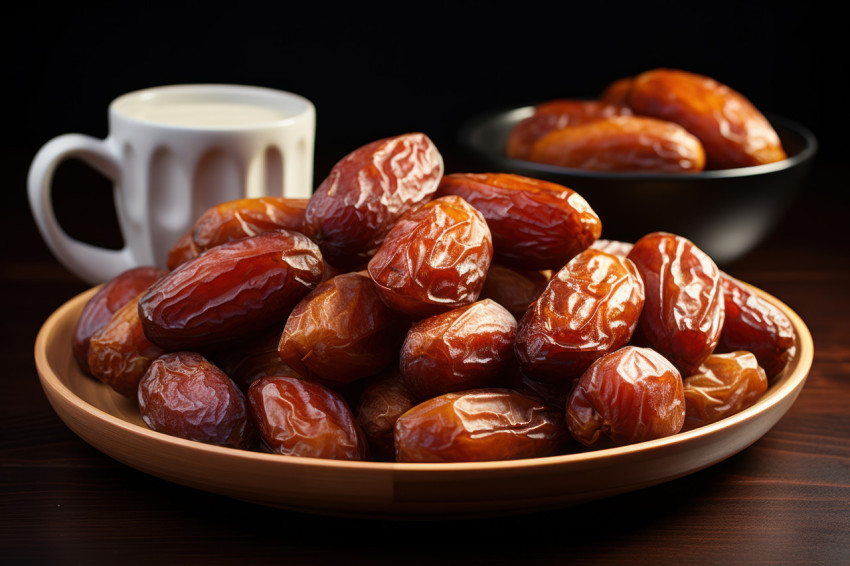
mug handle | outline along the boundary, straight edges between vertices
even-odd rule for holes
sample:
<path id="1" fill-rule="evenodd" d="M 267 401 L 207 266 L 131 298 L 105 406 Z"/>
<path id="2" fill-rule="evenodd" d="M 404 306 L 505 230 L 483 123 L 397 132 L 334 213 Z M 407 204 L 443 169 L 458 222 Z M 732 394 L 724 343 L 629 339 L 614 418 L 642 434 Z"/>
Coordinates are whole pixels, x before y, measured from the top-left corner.
<path id="1" fill-rule="evenodd" d="M 120 181 L 121 171 L 117 154 L 108 141 L 80 134 L 64 134 L 50 140 L 37 153 L 30 167 L 28 178 L 28 192 L 30 205 L 39 230 L 52 252 L 62 264 L 78 276 L 92 284 L 103 282 L 134 266 L 134 259 L 127 245 L 121 250 L 113 250 L 96 246 L 71 238 L 59 225 L 54 212 L 51 199 L 53 178 L 56 168 L 62 161 L 72 158 L 78 158 L 116 183 Z"/>

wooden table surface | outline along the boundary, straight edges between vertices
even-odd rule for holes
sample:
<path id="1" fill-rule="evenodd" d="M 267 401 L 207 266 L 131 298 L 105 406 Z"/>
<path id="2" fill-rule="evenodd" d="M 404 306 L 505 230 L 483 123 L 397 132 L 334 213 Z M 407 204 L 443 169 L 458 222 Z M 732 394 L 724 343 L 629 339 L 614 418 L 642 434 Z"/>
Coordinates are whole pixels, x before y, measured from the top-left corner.
<path id="1" fill-rule="evenodd" d="M 184 564 L 323 563 L 522 563 L 850 564 L 850 294 L 847 207 L 838 200 L 836 187 L 846 186 L 847 168 L 818 162 L 797 205 L 764 243 L 725 269 L 781 299 L 801 316 L 814 336 L 815 358 L 807 383 L 794 405 L 772 430 L 748 449 L 710 468 L 658 486 L 588 504 L 534 514 L 469 521 L 373 521 L 310 515 L 264 507 L 185 488 L 144 474 L 110 459 L 75 436 L 53 412 L 38 382 L 32 351 L 37 330 L 54 309 L 88 287 L 57 263 L 39 237 L 25 199 L 25 176 L 30 154 L 2 157 L 12 206 L 5 211 L 2 274 L 2 391 L 0 402 L 0 564 L 95 564 L 176 563 Z M 77 212 L 94 232 L 105 228 L 95 220 L 102 211 L 83 198 Z"/>

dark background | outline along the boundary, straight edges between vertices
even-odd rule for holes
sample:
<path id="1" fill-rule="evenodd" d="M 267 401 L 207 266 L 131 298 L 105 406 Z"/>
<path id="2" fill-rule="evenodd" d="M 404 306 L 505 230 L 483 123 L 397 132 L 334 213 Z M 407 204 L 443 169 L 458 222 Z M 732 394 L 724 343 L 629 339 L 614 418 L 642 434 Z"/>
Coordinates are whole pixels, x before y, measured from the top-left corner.
<path id="1" fill-rule="evenodd" d="M 34 1 L 5 7 L 0 20 L 0 61 L 5 109 L 0 146 L 4 196 L 0 274 L 2 305 L 0 480 L 3 557 L 51 557 L 38 563 L 74 563 L 109 556 L 113 563 L 131 564 L 191 556 L 189 563 L 223 562 L 251 551 L 279 563 L 332 557 L 335 564 L 369 556 L 393 564 L 461 557 L 465 563 L 493 562 L 492 554 L 530 563 L 596 562 L 601 557 L 618 563 L 678 559 L 684 563 L 763 562 L 846 563 L 846 392 L 846 283 L 848 279 L 847 182 L 847 41 L 844 20 L 814 3 L 554 3 L 518 2 L 499 9 L 492 2 L 371 4 L 206 2 L 102 2 L 50 4 Z M 353 522 L 282 512 L 210 496 L 131 470 L 86 446 L 52 412 L 38 384 L 31 351 L 37 331 L 48 315 L 87 286 L 54 261 L 33 223 L 26 197 L 26 171 L 38 148 L 54 136 L 74 131 L 104 138 L 108 102 L 124 92 L 164 84 L 206 82 L 251 84 L 294 91 L 317 105 L 316 185 L 343 154 L 379 137 L 410 131 L 427 132 L 447 159 L 447 172 L 463 166 L 454 139 L 460 123 L 480 112 L 555 98 L 595 96 L 613 79 L 661 66 L 676 67 L 715 77 L 749 97 L 760 109 L 805 124 L 821 142 L 816 164 L 792 211 L 759 253 L 741 259 L 734 271 L 796 307 L 815 335 L 816 365 L 796 407 L 765 440 L 735 458 L 675 482 L 570 510 L 474 523 L 366 523 L 366 531 L 355 531 Z M 79 163 L 61 165 L 53 185 L 62 223 L 72 236 L 105 244 L 116 238 L 108 183 Z"/>
<path id="2" fill-rule="evenodd" d="M 456 130 L 465 120 L 481 112 L 562 97 L 594 97 L 612 80 L 655 67 L 674 67 L 709 75 L 745 94 L 760 110 L 800 122 L 813 131 L 820 141 L 819 166 L 840 168 L 847 149 L 845 86 L 848 73 L 846 41 L 840 18 L 795 4 L 760 2 L 720 4 L 517 3 L 499 9 L 489 2 L 365 4 L 285 3 L 104 3 L 44 5 L 36 2 L 14 7 L 0 22 L 7 113 L 6 132 L 0 137 L 5 168 L 14 172 L 6 192 L 13 195 L 13 210 L 29 209 L 25 199 L 26 171 L 37 148 L 56 135 L 75 131 L 105 138 L 108 102 L 124 92 L 163 84 L 214 82 L 258 85 L 292 91 L 312 99 L 317 109 L 315 184 L 319 184 L 334 163 L 346 153 L 376 138 L 419 130 L 433 138 L 446 159 L 447 173 L 464 169 L 462 155 L 456 152 Z M 72 237 L 108 246 L 120 246 L 107 182 L 76 161 L 60 165 L 53 185 L 59 220 Z M 845 187 L 829 183 L 800 197 L 836 199 Z M 820 222 L 820 230 L 828 230 L 832 223 Z"/>

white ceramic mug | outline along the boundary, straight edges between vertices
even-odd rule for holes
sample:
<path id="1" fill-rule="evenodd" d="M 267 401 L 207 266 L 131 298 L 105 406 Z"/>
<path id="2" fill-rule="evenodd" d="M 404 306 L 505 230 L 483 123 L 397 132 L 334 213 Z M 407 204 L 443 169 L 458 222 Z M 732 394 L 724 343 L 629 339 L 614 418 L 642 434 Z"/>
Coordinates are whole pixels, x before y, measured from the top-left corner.
<path id="1" fill-rule="evenodd" d="M 91 284 L 101 283 L 130 268 L 140 265 L 165 266 L 169 250 L 205 210 L 221 202 L 247 197 L 274 196 L 308 198 L 312 193 L 315 128 L 315 108 L 309 100 L 293 93 L 253 86 L 211 84 L 161 86 L 133 92 L 117 97 L 109 106 L 109 135 L 103 140 L 80 134 L 63 134 L 51 140 L 40 149 L 31 164 L 28 181 L 29 201 L 37 224 L 52 253 L 71 271 Z M 51 202 L 53 172 L 63 160 L 78 158 L 113 181 L 116 212 L 125 247 L 120 250 L 101 248 L 69 237 L 58 224 Z"/>

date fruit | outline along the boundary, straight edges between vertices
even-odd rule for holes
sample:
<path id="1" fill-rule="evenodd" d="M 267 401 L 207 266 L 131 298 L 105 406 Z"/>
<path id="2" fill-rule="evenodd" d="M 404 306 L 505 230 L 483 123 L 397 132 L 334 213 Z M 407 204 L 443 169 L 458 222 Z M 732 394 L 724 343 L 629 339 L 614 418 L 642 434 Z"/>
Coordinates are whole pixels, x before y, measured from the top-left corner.
<path id="1" fill-rule="evenodd" d="M 114 313 L 129 302 L 134 300 L 157 280 L 168 272 L 165 270 L 150 266 L 142 266 L 126 270 L 103 284 L 86 303 L 75 326 L 72 338 L 72 352 L 81 370 L 90 375 L 88 360 L 90 350 L 89 345 L 92 334 L 106 325 Z"/>
<path id="2" fill-rule="evenodd" d="M 230 241 L 279 229 L 305 233 L 305 215 L 308 199 L 303 199 L 280 197 L 257 197 L 239 199 L 222 203 L 212 207 L 203 213 L 194 224 L 192 231 L 193 242 L 200 252 Z"/>
<path id="3" fill-rule="evenodd" d="M 515 353 L 520 366 L 529 377 L 543 381 L 568 383 L 582 374 L 592 362 L 606 354 L 625 346 L 631 339 L 644 306 L 644 287 L 635 265 L 629 260 L 595 249 L 587 249 L 555 274 L 537 300 L 519 321 L 515 341 Z"/>
<path id="4" fill-rule="evenodd" d="M 284 320 L 298 301 L 318 284 L 324 273 L 324 263 L 317 245 L 303 234 L 284 230 L 277 230 L 219 245 L 171 272 L 149 288 L 139 301 L 139 312 L 145 334 L 149 340 L 167 350 L 196 349 L 239 338 L 244 334 L 259 332 L 273 323 Z"/>
<path id="5" fill-rule="evenodd" d="M 595 100 L 560 99 L 545 102 L 536 106 L 532 115 L 518 122 L 509 133 L 506 144 L 506 155 L 511 158 L 527 160 L 534 143 L 548 133 L 569 126 L 573 126 L 602 118 L 631 114 L 631 110 L 623 104 L 613 104 Z"/>
<path id="6" fill-rule="evenodd" d="M 516 268 L 536 270 L 559 269 L 577 254 L 591 245 L 601 234 L 602 226 L 599 218 L 584 198 L 573 190 L 559 184 L 518 175 L 503 173 L 455 173 L 443 177 L 437 192 L 438 196 L 453 195 L 459 196 L 479 211 L 486 220 L 492 236 L 495 261 Z"/>
<path id="7" fill-rule="evenodd" d="M 432 199 L 398 220 L 377 252 L 368 263 L 368 272 L 384 302 L 395 311 L 415 321 L 477 301 L 480 294 L 493 256 L 492 236 L 486 221 L 480 212 L 459 196 L 448 195 Z"/>
<path id="8" fill-rule="evenodd" d="M 350 272 L 335 276 L 322 283 L 307 295 L 295 306 L 287 320 L 278 345 L 279 357 L 301 375 L 319 380 L 325 384 L 348 383 L 379 373 L 397 360 L 399 348 L 409 325 L 407 321 L 384 304 L 368 274 L 361 272 Z"/>
<path id="9" fill-rule="evenodd" d="M 755 356 L 751 352 L 739 351 L 710 355 L 701 365 L 695 374 L 685 377 L 683 381 L 686 406 L 686 416 L 683 430 L 689 430 L 713 423 L 739 412 L 753 405 L 766 391 L 768 382 L 765 372 L 759 365 Z"/>
<path id="10" fill-rule="evenodd" d="M 513 343 L 516 330 L 516 321 L 512 314 L 496 302 L 486 299 L 421 320 L 413 324 L 406 336 L 400 352 L 400 366 L 407 388 L 421 401 L 446 393 L 470 389 L 494 386 L 505 376 L 513 358 Z"/>
<path id="11" fill-rule="evenodd" d="M 334 165 L 328 176 L 315 191 L 306 208 L 305 221 L 311 234 L 318 243 L 325 258 L 332 265 L 345 268 L 357 268 L 364 265 L 381 244 L 388 231 L 400 216 L 432 198 L 444 170 L 443 158 L 431 140 L 422 133 L 410 133 L 375 141 L 356 149 Z"/>
<path id="12" fill-rule="evenodd" d="M 705 168 L 706 154 L 701 141 L 677 123 L 643 116 L 627 115 L 602 119 L 553 131 L 537 140 L 531 149 L 527 158 L 531 161 L 564 167 L 593 171 L 616 172 L 686 173 L 700 172 Z"/>
<path id="13" fill-rule="evenodd" d="M 188 440 L 235 448 L 251 448 L 257 436 L 249 419 L 246 400 L 243 394 L 230 377 L 200 354 L 193 352 L 170 352 L 159 357 L 151 363 L 138 388 L 138 403 L 142 419 L 153 430 Z"/>
<path id="14" fill-rule="evenodd" d="M 318 383 L 304 379 L 281 376 L 267 376 L 254 381 L 248 390 L 247 397 L 251 414 L 266 449 L 272 453 L 295 456 L 342 460 L 365 460 L 368 456 L 368 445 L 353 413 L 344 399 L 338 394 Z"/>
<path id="15" fill-rule="evenodd" d="M 645 285 L 646 298 L 637 333 L 640 339 L 665 356 L 686 376 L 696 372 L 699 366 L 714 350 L 718 343 L 725 316 L 723 292 L 720 283 L 720 271 L 710 257 L 686 238 L 665 232 L 655 232 L 642 237 L 634 245 L 628 257 L 636 265 Z"/>
<path id="16" fill-rule="evenodd" d="M 144 291 L 115 312 L 105 326 L 91 335 L 88 363 L 92 375 L 125 397 L 132 398 L 136 396 L 139 382 L 154 359 L 165 353 L 164 349 L 150 342 L 144 333 L 138 310 L 138 302 Z"/>
<path id="17" fill-rule="evenodd" d="M 710 169 L 722 169 L 753 166 L 780 161 L 787 157 L 778 135 L 768 120 L 748 99 L 738 92 L 712 78 L 682 70 L 661 68 L 646 71 L 636 76 L 627 96 L 628 105 L 638 114 L 678 123 L 701 141 L 706 153 L 706 167 Z"/>
<path id="18" fill-rule="evenodd" d="M 395 459 L 394 432 L 395 423 L 399 417 L 418 403 L 412 392 L 405 386 L 402 374 L 396 366 L 367 380 L 358 400 L 357 420 L 369 444 L 371 457 L 390 462 Z"/>
<path id="19" fill-rule="evenodd" d="M 232 379 L 242 391 L 246 391 L 252 382 L 261 377 L 275 375 L 298 377 L 303 377 L 280 358 L 278 347 L 283 325 L 274 325 L 257 335 L 253 335 L 229 344 L 225 347 L 217 349 L 212 355 L 212 361 Z"/>
<path id="20" fill-rule="evenodd" d="M 630 345 L 610 353 L 593 363 L 581 376 L 569 399 L 566 411 L 566 419 L 573 438 L 585 446 L 595 448 L 626 445 L 665 437 L 681 432 L 685 418 L 685 402 L 681 374 L 668 360 L 654 350 Z"/>
<path id="21" fill-rule="evenodd" d="M 753 353 L 770 380 L 779 375 L 796 352 L 795 342 L 796 336 L 792 323 L 782 311 L 755 293 L 742 282 L 721 271 L 720 279 L 723 291 L 725 308 L 725 317 L 716 352 L 728 352 L 743 350 Z"/>
<path id="22" fill-rule="evenodd" d="M 495 461 L 540 457 L 557 454 L 568 435 L 562 413 L 546 405 L 538 399 L 505 388 L 486 388 L 445 394 L 417 405 L 398 418 L 395 425 L 394 438 L 397 462 L 462 462 Z"/>

